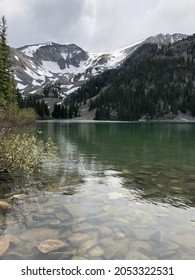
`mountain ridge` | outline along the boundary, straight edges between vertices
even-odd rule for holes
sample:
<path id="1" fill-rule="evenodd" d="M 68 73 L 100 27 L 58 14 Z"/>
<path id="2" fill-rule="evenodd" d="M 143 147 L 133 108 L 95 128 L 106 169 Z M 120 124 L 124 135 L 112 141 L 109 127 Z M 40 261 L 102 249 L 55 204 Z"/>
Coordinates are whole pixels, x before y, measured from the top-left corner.
<path id="1" fill-rule="evenodd" d="M 153 43 L 154 41 L 160 46 L 164 42 L 167 44 L 187 37 L 187 35 L 178 33 L 173 35 L 165 34 L 167 35 L 160 34 L 150 37 L 143 41 L 126 46 L 112 52 L 98 53 L 87 52 L 75 44 L 64 45 L 50 42 L 32 45 L 28 45 L 14 49 L 12 47 L 12 54 L 14 66 L 14 75 L 17 87 L 23 96 L 27 96 L 30 94 L 40 94 L 44 87 L 56 83 L 61 84 L 61 91 L 59 97 L 64 98 L 69 94 L 80 88 L 80 86 L 91 78 L 100 74 L 109 69 L 117 68 L 122 63 L 140 46 L 145 43 Z"/>

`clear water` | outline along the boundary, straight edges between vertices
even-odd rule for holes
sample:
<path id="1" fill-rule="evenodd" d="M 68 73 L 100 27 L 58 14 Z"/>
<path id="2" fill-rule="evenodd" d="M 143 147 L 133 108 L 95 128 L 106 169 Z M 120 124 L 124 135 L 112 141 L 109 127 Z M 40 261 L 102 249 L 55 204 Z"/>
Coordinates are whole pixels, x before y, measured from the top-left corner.
<path id="1" fill-rule="evenodd" d="M 59 148 L 58 153 L 52 163 L 46 162 L 41 176 L 35 174 L 33 180 L 26 182 L 15 182 L 7 183 L 15 193 L 26 193 L 26 199 L 12 199 L 12 209 L 0 211 L 0 235 L 5 236 L 9 235 L 10 241 L 9 247 L 0 259 L 195 259 L 195 128 L 194 124 L 164 123 L 134 123 L 78 122 L 51 121 L 37 123 L 37 130 L 42 132 L 38 136 L 46 141 L 50 136 Z M 65 242 L 63 247 L 43 254 L 38 248 L 41 242 L 50 239 Z M 8 199 L 13 193 L 7 192 L 1 192 L 1 198 Z"/>

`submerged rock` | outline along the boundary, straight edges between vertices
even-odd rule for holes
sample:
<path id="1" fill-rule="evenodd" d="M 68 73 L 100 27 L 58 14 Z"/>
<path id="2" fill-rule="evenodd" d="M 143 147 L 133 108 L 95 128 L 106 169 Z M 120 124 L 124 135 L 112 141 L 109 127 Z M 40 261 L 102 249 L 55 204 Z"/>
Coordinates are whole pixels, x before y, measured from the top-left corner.
<path id="1" fill-rule="evenodd" d="M 58 229 L 44 228 L 33 228 L 31 229 L 26 231 L 21 234 L 20 234 L 19 238 L 24 241 L 39 241 L 49 239 L 58 239 L 59 230 Z"/>
<path id="2" fill-rule="evenodd" d="M 44 259 L 47 260 L 71 260 L 73 256 L 74 255 L 70 252 L 63 252 L 54 251 L 50 252 L 46 255 Z"/>
<path id="3" fill-rule="evenodd" d="M 171 239 L 173 243 L 179 244 L 179 245 L 189 249 L 190 250 L 194 251 L 195 249 L 195 236 L 192 234 L 182 234 L 172 233 L 171 235 Z"/>
<path id="4" fill-rule="evenodd" d="M 25 201 L 27 199 L 27 195 L 23 194 L 16 194 L 14 195 L 9 199 L 14 200 L 20 200 Z"/>
<path id="5" fill-rule="evenodd" d="M 87 260 L 89 258 L 85 258 L 80 256 L 74 255 L 76 256 L 73 256 L 72 260 Z"/>
<path id="6" fill-rule="evenodd" d="M 79 217 L 80 215 L 80 213 L 77 205 L 72 203 L 73 204 L 70 204 L 66 203 L 65 205 L 65 209 L 69 212 L 71 216 L 75 217 Z"/>
<path id="7" fill-rule="evenodd" d="M 59 220 L 53 220 L 55 221 L 52 220 L 49 224 L 50 226 L 55 228 L 56 227 L 60 226 L 61 225 L 61 221 Z"/>
<path id="8" fill-rule="evenodd" d="M 0 211 L 2 209 L 3 210 L 7 210 L 11 209 L 12 205 L 11 207 L 11 203 L 10 205 L 8 202 L 0 200 Z"/>
<path id="9" fill-rule="evenodd" d="M 70 235 L 67 239 L 73 244 L 78 244 L 84 241 L 85 240 L 86 240 L 90 237 L 86 234 L 78 233 L 74 233 Z"/>
<path id="10" fill-rule="evenodd" d="M 97 240 L 88 240 L 90 241 L 86 241 L 86 242 L 82 244 L 78 250 L 78 254 L 82 255 L 86 253 L 88 250 L 97 244 Z"/>
<path id="11" fill-rule="evenodd" d="M 101 227 L 99 230 L 99 234 L 100 232 L 101 237 L 107 237 L 113 234 L 113 230 L 110 228 L 106 226 Z"/>
<path id="12" fill-rule="evenodd" d="M 10 241 L 8 236 L 2 236 L 4 237 L 0 237 L 0 256 L 1 256 L 6 252 L 9 247 Z"/>
<path id="13" fill-rule="evenodd" d="M 123 232 L 119 231 L 117 231 L 114 235 L 115 238 L 118 239 L 124 239 L 126 236 Z"/>
<path id="14" fill-rule="evenodd" d="M 84 223 L 76 223 L 72 225 L 72 228 L 73 232 L 77 232 L 76 231 L 81 233 L 87 231 L 94 229 L 94 226 L 92 224 Z"/>
<path id="15" fill-rule="evenodd" d="M 70 216 L 65 213 L 64 213 L 61 211 L 57 212 L 56 210 L 55 214 L 56 218 L 62 222 L 68 220 Z"/>
<path id="16" fill-rule="evenodd" d="M 54 251 L 63 247 L 67 246 L 67 244 L 66 243 L 61 241 L 62 240 L 55 240 L 50 239 L 43 241 L 37 246 L 39 250 L 43 253 L 48 253 Z"/>
<path id="17" fill-rule="evenodd" d="M 145 252 L 150 253 L 152 249 L 150 244 L 148 242 L 140 240 L 134 240 L 136 241 L 132 242 L 132 248 L 136 250 L 137 251 L 141 252 Z"/>
<path id="18" fill-rule="evenodd" d="M 104 250 L 98 246 L 95 247 L 91 250 L 89 254 L 90 254 L 90 256 L 95 258 L 102 257 L 104 254 Z"/>
<path id="19" fill-rule="evenodd" d="M 9 260 L 21 260 L 25 259 L 24 255 L 20 253 L 13 251 L 9 251 L 5 257 L 4 259 Z"/>
<path id="20" fill-rule="evenodd" d="M 150 235 L 150 239 L 153 241 L 160 242 L 161 238 L 161 234 L 159 230 Z"/>
<path id="21" fill-rule="evenodd" d="M 14 245 L 14 247 L 18 245 L 20 242 L 20 241 L 16 236 L 9 234 L 8 233 L 5 237 L 9 238 L 10 245 L 13 247 Z"/>
<path id="22" fill-rule="evenodd" d="M 138 251 L 133 249 L 134 250 L 130 250 L 126 256 L 126 260 L 149 260 L 150 258 L 144 254 Z"/>
<path id="23" fill-rule="evenodd" d="M 112 239 L 109 237 L 106 238 L 100 241 L 100 243 L 105 250 L 105 259 L 115 259 L 115 256 L 122 246 L 120 242 L 116 242 Z"/>

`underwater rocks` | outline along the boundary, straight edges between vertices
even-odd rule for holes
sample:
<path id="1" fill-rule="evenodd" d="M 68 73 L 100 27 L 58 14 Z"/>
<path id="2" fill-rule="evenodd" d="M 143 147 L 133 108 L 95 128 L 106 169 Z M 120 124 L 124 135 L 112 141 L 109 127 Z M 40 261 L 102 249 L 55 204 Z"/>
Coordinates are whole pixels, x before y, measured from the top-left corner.
<path id="1" fill-rule="evenodd" d="M 38 245 L 38 249 L 43 253 L 48 253 L 64 247 L 68 246 L 68 244 L 64 242 L 63 242 L 60 240 L 54 240 L 48 239 L 43 241 Z"/>

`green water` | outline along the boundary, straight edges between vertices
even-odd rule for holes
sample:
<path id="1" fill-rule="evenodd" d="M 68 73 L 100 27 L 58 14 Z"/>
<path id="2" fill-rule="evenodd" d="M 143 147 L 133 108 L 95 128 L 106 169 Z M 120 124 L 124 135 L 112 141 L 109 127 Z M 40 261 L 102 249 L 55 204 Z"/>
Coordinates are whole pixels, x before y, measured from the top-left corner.
<path id="1" fill-rule="evenodd" d="M 0 213 L 0 236 L 11 235 L 9 248 L 0 258 L 5 259 L 195 259 L 195 147 L 195 125 L 191 124 L 167 123 L 120 123 L 98 122 L 77 122 L 52 121 L 36 123 L 40 139 L 47 140 L 50 136 L 60 149 L 52 162 L 45 162 L 43 173 L 34 177 L 30 182 L 17 183 L 20 187 L 15 186 L 14 193 L 26 193 L 26 200 L 13 199 L 13 209 Z M 38 248 L 41 242 L 50 239 L 62 241 L 65 246 L 47 253 L 41 253 Z"/>

